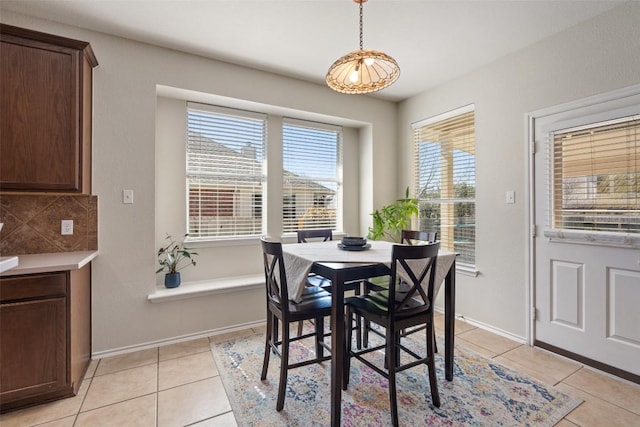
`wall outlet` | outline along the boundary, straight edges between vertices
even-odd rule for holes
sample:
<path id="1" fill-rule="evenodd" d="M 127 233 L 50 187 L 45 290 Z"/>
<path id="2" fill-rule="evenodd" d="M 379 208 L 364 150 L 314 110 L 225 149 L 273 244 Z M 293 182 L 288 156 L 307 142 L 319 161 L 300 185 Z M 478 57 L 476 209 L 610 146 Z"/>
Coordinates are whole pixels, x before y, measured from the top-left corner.
<path id="1" fill-rule="evenodd" d="M 73 220 L 62 220 L 61 223 L 61 235 L 73 235 Z"/>

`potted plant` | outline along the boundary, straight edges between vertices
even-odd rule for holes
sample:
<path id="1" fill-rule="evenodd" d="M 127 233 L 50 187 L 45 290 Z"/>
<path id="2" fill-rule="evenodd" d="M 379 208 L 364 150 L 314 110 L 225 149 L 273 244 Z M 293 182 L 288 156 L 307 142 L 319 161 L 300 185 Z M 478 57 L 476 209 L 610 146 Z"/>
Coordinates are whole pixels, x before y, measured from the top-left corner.
<path id="1" fill-rule="evenodd" d="M 160 267 L 155 273 L 165 272 L 165 287 L 170 288 L 174 288 L 179 286 L 181 282 L 179 271 L 190 265 L 196 266 L 196 260 L 192 257 L 199 254 L 184 246 L 184 241 L 177 244 L 171 235 L 167 234 L 166 238 L 170 243 L 158 250 L 157 254 Z M 189 235 L 186 233 L 185 238 Z"/>
<path id="2" fill-rule="evenodd" d="M 378 240 L 386 238 L 394 242 L 399 242 L 401 237 L 401 231 L 409 227 L 412 216 L 418 215 L 418 200 L 414 198 L 409 198 L 409 187 L 406 188 L 405 198 L 396 200 L 393 204 L 385 206 L 371 214 L 373 217 L 373 227 L 369 227 L 368 232 L 368 238 L 372 240 Z"/>

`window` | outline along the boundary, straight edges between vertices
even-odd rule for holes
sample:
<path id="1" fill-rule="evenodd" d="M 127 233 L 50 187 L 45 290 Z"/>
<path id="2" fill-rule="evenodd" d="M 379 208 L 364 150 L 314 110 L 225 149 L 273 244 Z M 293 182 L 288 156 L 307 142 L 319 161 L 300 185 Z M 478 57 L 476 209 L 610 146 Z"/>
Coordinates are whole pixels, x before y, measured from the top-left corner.
<path id="1" fill-rule="evenodd" d="M 296 218 L 296 194 L 283 195 L 283 218 L 286 220 L 292 220 Z"/>
<path id="2" fill-rule="evenodd" d="M 580 127 L 556 131 L 551 134 L 553 144 L 552 163 L 553 187 L 552 195 L 553 228 L 560 229 L 640 233 L 640 116 L 636 115 Z"/>
<path id="3" fill-rule="evenodd" d="M 338 224 L 339 212 L 338 202 L 341 198 L 342 184 L 341 168 L 342 162 L 342 130 L 338 127 L 290 119 L 284 119 L 283 129 L 283 232 L 293 232 L 302 228 L 328 228 L 335 230 L 343 224 Z"/>
<path id="4" fill-rule="evenodd" d="M 419 229 L 427 231 L 437 231 L 439 239 L 443 248 L 460 253 L 458 263 L 475 266 L 475 191 L 476 187 L 475 168 L 475 146 L 474 107 L 471 105 L 413 124 L 415 186 L 419 203 Z"/>
<path id="5" fill-rule="evenodd" d="M 263 169 L 263 158 L 266 134 L 266 116 L 254 113 L 218 108 L 189 102 L 187 110 L 187 165 L 188 207 L 188 232 L 192 238 L 214 238 L 248 236 L 257 236 L 263 234 L 262 225 L 262 209 L 264 174 Z"/>

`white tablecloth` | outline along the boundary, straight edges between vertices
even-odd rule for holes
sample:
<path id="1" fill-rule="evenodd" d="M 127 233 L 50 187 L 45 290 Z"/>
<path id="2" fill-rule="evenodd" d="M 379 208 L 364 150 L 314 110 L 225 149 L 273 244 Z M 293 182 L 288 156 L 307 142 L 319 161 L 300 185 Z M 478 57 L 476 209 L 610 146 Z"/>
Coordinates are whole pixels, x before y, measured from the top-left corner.
<path id="1" fill-rule="evenodd" d="M 372 248 L 362 251 L 350 251 L 339 249 L 337 245 L 340 241 L 327 241 L 325 242 L 317 242 L 283 245 L 283 255 L 286 275 L 290 298 L 294 301 L 300 301 L 307 278 L 314 262 L 341 262 L 364 263 L 382 263 L 390 267 L 391 261 L 391 255 L 393 243 L 384 241 L 368 241 Z M 440 249 L 438 255 L 434 292 L 434 296 L 437 294 L 442 283 L 456 257 L 455 253 Z"/>

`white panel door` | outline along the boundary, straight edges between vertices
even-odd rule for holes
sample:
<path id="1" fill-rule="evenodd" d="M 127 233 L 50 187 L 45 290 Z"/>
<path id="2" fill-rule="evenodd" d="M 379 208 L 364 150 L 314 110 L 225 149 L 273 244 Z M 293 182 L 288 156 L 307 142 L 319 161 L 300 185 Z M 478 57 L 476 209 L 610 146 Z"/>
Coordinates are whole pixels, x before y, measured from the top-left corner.
<path id="1" fill-rule="evenodd" d="M 622 102 L 614 100 L 596 103 L 592 100 L 581 106 L 559 107 L 531 114 L 532 137 L 535 142 L 533 168 L 532 210 L 535 235 L 533 239 L 533 293 L 536 318 L 533 330 L 535 342 L 547 344 L 636 375 L 640 374 L 640 233 L 622 233 L 618 236 L 607 233 L 594 237 L 588 232 L 574 234 L 552 227 L 551 215 L 554 191 L 549 176 L 552 166 L 548 148 L 554 142 L 549 139 L 549 132 L 609 119 L 630 112 L 640 115 L 640 93 L 633 96 L 624 96 Z"/>

